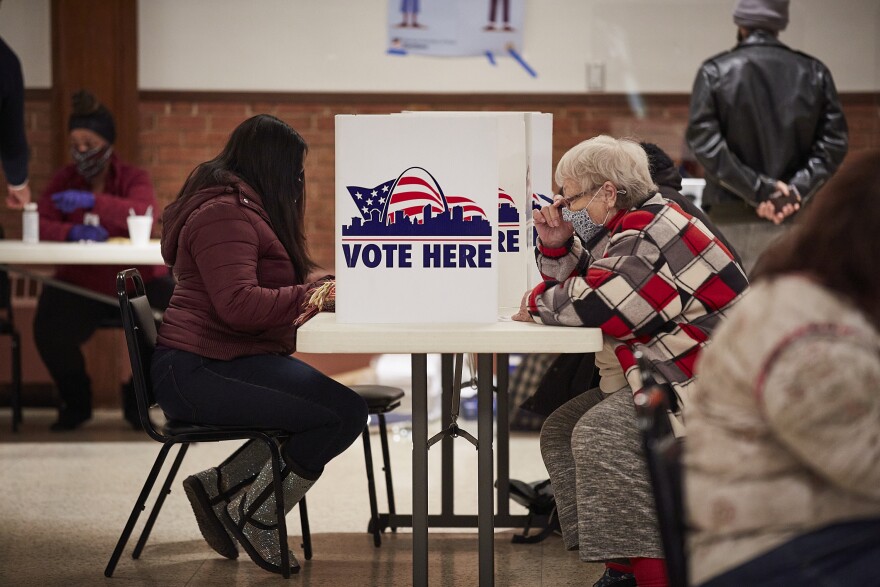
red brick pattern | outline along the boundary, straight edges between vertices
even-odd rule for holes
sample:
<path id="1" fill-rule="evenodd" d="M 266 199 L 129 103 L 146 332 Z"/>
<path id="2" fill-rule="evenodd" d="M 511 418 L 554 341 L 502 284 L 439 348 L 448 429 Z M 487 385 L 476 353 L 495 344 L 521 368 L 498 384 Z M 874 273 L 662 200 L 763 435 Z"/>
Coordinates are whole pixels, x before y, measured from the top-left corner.
<path id="1" fill-rule="evenodd" d="M 354 94 L 325 96 L 253 94 L 191 96 L 185 93 L 156 95 L 145 91 L 140 103 L 140 152 L 138 164 L 150 171 L 161 203 L 165 204 L 173 199 L 189 172 L 199 163 L 217 155 L 231 131 L 238 123 L 257 113 L 269 113 L 285 120 L 301 133 L 311 147 L 306 165 L 308 200 L 307 228 L 311 250 L 317 261 L 327 266 L 333 265 L 334 215 L 334 117 L 338 114 L 380 114 L 411 110 L 543 111 L 554 115 L 554 162 L 567 149 L 581 140 L 603 133 L 619 136 L 631 136 L 657 143 L 679 161 L 684 151 L 683 133 L 686 124 L 689 97 L 685 95 L 646 95 L 632 101 L 623 95 L 530 95 L 519 98 L 510 96 L 442 96 L 390 95 L 362 97 Z M 32 151 L 31 180 L 35 196 L 44 187 L 52 171 L 50 167 L 52 144 L 50 101 L 46 98 L 32 99 L 26 103 L 27 130 Z M 842 96 L 851 132 L 851 149 L 880 148 L 880 94 L 853 94 Z M 1 207 L 0 220 L 10 238 L 20 237 L 20 214 Z"/>

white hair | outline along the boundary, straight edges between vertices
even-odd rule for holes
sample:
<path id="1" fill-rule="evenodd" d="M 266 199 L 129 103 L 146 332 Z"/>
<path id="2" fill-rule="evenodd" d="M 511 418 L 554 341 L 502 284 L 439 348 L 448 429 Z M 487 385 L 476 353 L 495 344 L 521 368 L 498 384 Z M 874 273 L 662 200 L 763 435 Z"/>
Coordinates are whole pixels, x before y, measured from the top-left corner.
<path id="1" fill-rule="evenodd" d="M 573 147 L 562 156 L 557 165 L 555 175 L 555 182 L 561 187 L 566 180 L 578 183 L 582 191 L 595 190 L 606 181 L 610 181 L 620 189 L 626 190 L 626 194 L 618 194 L 616 208 L 621 209 L 629 209 L 639 205 L 648 199 L 658 188 L 651 179 L 648 158 L 642 146 L 636 141 L 629 139 L 618 139 L 605 135 L 600 135 L 584 141 Z"/>

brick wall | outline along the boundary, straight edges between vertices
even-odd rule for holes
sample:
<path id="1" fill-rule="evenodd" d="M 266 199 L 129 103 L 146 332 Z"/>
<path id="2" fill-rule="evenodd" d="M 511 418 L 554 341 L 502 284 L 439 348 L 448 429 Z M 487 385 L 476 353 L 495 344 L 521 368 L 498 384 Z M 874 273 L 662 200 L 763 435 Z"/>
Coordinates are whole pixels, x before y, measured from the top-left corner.
<path id="1" fill-rule="evenodd" d="M 582 139 L 602 133 L 618 136 L 634 136 L 657 143 L 677 160 L 681 160 L 689 99 L 688 95 L 646 95 L 633 102 L 623 95 L 591 95 L 587 96 L 535 95 L 520 97 L 497 95 L 459 96 L 375 95 L 225 94 L 169 92 L 142 92 L 140 108 L 140 151 L 138 164 L 151 173 L 161 205 L 171 201 L 193 167 L 217 154 L 233 128 L 248 117 L 258 113 L 269 113 L 284 119 L 303 135 L 310 147 L 306 168 L 308 183 L 308 206 L 307 229 L 312 253 L 318 262 L 329 266 L 333 264 L 334 204 L 334 115 L 339 114 L 378 114 L 412 110 L 544 111 L 554 115 L 554 162 L 568 148 Z M 28 136 L 32 150 L 31 179 L 35 196 L 41 192 L 51 173 L 52 134 L 49 96 L 29 97 L 26 106 Z M 880 94 L 845 94 L 843 100 L 851 132 L 851 149 L 880 148 Z M 20 237 L 20 214 L 4 209 L 0 213 L 0 220 L 10 238 Z"/>

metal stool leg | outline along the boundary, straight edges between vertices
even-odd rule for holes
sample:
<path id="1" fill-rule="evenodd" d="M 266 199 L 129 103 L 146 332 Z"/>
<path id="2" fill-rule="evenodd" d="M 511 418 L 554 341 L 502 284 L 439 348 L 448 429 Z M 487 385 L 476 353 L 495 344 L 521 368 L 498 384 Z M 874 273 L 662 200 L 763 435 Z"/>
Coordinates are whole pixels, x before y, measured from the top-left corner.
<path id="1" fill-rule="evenodd" d="M 381 546 L 381 530 L 378 517 L 378 509 L 373 464 L 369 426 L 367 425 L 362 432 L 363 440 L 369 499 L 371 515 L 367 530 L 373 534 L 373 538 L 374 546 L 378 547 Z"/>
<path id="2" fill-rule="evenodd" d="M 396 515 L 396 509 L 393 488 L 390 455 L 387 433 L 386 419 L 383 413 L 378 415 L 382 453 L 389 512 L 390 516 Z M 392 532 L 397 532 L 397 526 L 391 526 Z"/>

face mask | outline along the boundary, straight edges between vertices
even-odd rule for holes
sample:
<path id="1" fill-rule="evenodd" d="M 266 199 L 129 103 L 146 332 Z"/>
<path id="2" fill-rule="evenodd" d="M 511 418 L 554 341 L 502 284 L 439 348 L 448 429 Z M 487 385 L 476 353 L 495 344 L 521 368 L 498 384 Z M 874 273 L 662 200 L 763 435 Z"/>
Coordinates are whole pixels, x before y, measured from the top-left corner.
<path id="1" fill-rule="evenodd" d="M 112 145 L 109 144 L 102 147 L 96 147 L 85 152 L 81 152 L 75 149 L 72 150 L 72 157 L 76 166 L 78 173 L 88 181 L 97 175 L 107 166 L 109 158 L 112 153 Z"/>
<path id="2" fill-rule="evenodd" d="M 595 223 L 590 216 L 587 209 L 602 188 L 600 187 L 594 194 L 590 201 L 585 207 L 577 211 L 573 211 L 567 206 L 563 207 L 561 215 L 564 221 L 572 223 L 575 232 L 584 244 L 588 243 L 593 237 L 603 230 L 604 225 Z"/>

